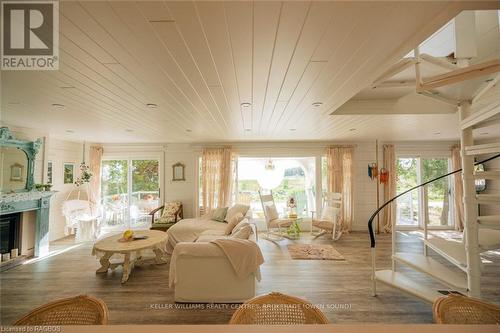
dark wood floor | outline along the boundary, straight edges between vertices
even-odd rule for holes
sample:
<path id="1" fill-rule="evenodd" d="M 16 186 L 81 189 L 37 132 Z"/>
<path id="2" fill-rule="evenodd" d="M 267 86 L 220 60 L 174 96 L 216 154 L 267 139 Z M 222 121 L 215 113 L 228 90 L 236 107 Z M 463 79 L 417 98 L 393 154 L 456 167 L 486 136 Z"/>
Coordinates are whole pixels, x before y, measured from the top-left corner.
<path id="1" fill-rule="evenodd" d="M 72 248 L 72 239 L 65 239 L 52 244 L 52 250 L 70 249 L 65 252 L 45 259 L 17 267 L 0 274 L 1 300 L 1 324 L 9 324 L 34 307 L 54 299 L 81 294 L 92 295 L 103 299 L 110 309 L 110 324 L 223 324 L 228 322 L 235 309 L 229 305 L 219 305 L 212 307 L 197 308 L 187 305 L 174 305 L 173 292 L 168 286 L 168 265 L 136 267 L 126 285 L 120 285 L 121 269 L 107 274 L 96 275 L 95 271 L 99 266 L 97 260 L 90 255 L 91 245 L 87 244 Z M 290 241 L 275 244 L 265 240 L 259 242 L 266 260 L 262 268 L 262 281 L 257 286 L 257 294 L 263 294 L 274 290 L 304 298 L 323 307 L 323 311 L 332 323 L 432 323 L 431 305 L 393 289 L 379 284 L 377 297 L 371 297 L 369 242 L 367 233 L 352 233 L 334 244 L 338 251 L 345 256 L 346 261 L 323 261 L 291 260 L 286 246 Z M 500 252 L 489 252 L 483 256 L 485 269 L 482 277 L 484 298 L 500 304 Z M 379 268 L 390 268 L 390 235 L 379 235 L 377 248 Z M 398 234 L 398 247 L 410 251 L 421 251 L 421 243 L 413 233 Z M 429 284 L 434 283 L 425 276 L 401 267 L 415 279 Z M 326 238 L 318 238 L 315 243 L 333 243 Z M 299 242 L 309 243 L 312 239 L 306 234 Z"/>

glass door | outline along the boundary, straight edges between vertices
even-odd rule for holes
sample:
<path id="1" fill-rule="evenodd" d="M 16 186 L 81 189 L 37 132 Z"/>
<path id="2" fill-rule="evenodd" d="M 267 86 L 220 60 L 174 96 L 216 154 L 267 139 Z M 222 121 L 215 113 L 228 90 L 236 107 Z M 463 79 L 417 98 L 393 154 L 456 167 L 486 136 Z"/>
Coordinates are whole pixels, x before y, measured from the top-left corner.
<path id="1" fill-rule="evenodd" d="M 420 192 L 416 190 L 408 193 L 402 196 L 396 200 L 396 222 L 397 226 L 410 227 L 418 227 L 420 218 Z M 415 158 L 397 158 L 397 194 L 401 193 L 410 188 L 414 187 L 420 183 L 419 170 L 419 159 Z"/>
<path id="2" fill-rule="evenodd" d="M 128 204 L 129 200 L 128 191 L 128 160 L 117 160 L 103 160 L 102 163 L 101 190 L 102 201 L 104 212 L 104 229 L 121 230 L 128 227 Z"/>
<path id="3" fill-rule="evenodd" d="M 160 189 L 159 164 L 159 159 L 111 159 L 113 160 L 102 160 L 102 180 L 101 178 L 102 199 L 105 220 L 104 227 L 107 231 L 118 231 L 128 229 L 149 229 L 151 221 L 149 212 L 159 206 Z"/>
<path id="4" fill-rule="evenodd" d="M 159 206 L 160 187 L 159 186 L 159 161 L 152 159 L 146 159 L 142 160 L 131 160 L 131 174 L 132 172 L 130 207 L 130 220 L 132 228 L 149 228 L 151 221 L 149 214 L 151 211 Z"/>
<path id="5" fill-rule="evenodd" d="M 453 226 L 453 222 L 451 217 L 450 200 L 451 191 L 450 190 L 450 177 L 446 177 L 437 181 L 430 183 L 427 187 L 423 189 L 424 192 L 426 215 L 429 227 L 446 227 L 448 228 Z M 422 181 L 424 182 L 433 179 L 449 172 L 449 158 L 422 158 Z"/>
<path id="6" fill-rule="evenodd" d="M 413 228 L 419 227 L 423 228 L 426 221 L 429 228 L 452 228 L 454 224 L 453 219 L 453 206 L 451 198 L 451 177 L 447 177 L 410 192 L 397 199 L 396 218 L 397 227 L 406 227 Z M 450 159 L 447 157 L 400 157 L 397 161 L 397 192 L 398 194 L 422 183 L 431 180 L 447 173 L 450 171 Z"/>

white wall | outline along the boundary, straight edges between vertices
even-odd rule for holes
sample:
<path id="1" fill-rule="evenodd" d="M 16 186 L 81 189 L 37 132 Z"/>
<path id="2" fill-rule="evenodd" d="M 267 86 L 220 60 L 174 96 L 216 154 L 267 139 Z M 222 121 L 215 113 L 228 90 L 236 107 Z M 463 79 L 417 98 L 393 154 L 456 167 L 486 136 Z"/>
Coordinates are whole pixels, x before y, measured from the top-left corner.
<path id="1" fill-rule="evenodd" d="M 79 174 L 79 166 L 82 160 L 83 148 L 82 143 L 66 141 L 51 138 L 47 138 L 47 148 L 48 146 L 47 160 L 52 162 L 53 185 L 52 190 L 57 191 L 51 200 L 49 235 L 51 241 L 65 236 L 64 231 L 66 222 L 62 212 L 62 204 L 70 194 L 70 198 L 77 198 L 78 194 L 78 190 L 74 184 L 63 184 L 63 163 L 74 163 L 75 167 L 75 171 L 74 175 L 75 179 Z M 86 199 L 85 189 L 81 189 L 80 198 Z M 45 174 L 44 183 L 47 181 Z"/>

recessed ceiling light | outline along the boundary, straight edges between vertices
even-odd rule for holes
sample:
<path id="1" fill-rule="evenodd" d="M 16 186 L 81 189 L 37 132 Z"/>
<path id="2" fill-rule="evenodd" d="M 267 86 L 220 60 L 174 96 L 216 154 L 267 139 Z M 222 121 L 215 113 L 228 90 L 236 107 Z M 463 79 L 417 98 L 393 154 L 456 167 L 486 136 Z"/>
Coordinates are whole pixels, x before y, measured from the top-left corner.
<path id="1" fill-rule="evenodd" d="M 247 108 L 251 106 L 252 104 L 248 102 L 243 102 L 245 103 L 241 103 L 241 107 L 243 108 Z"/>
<path id="2" fill-rule="evenodd" d="M 147 103 L 146 106 L 151 109 L 155 109 L 159 106 L 157 104 L 151 103 Z"/>
<path id="3" fill-rule="evenodd" d="M 65 131 L 68 133 L 74 133 L 74 130 L 71 130 L 69 129 Z"/>
<path id="4" fill-rule="evenodd" d="M 186 132 L 192 132 L 192 130 L 190 129 L 186 129 Z"/>
<path id="5" fill-rule="evenodd" d="M 356 128 L 352 128 L 348 130 L 350 131 L 353 132 L 351 131 L 356 131 Z"/>
<path id="6" fill-rule="evenodd" d="M 324 104 L 321 102 L 315 102 L 311 104 L 313 105 L 311 106 L 315 107 L 319 107 Z"/>
<path id="7" fill-rule="evenodd" d="M 481 135 L 487 135 L 490 133 L 486 132 L 482 132 L 482 133 L 479 134 Z"/>
<path id="8" fill-rule="evenodd" d="M 132 129 L 125 129 L 125 131 L 131 133 L 129 132 L 134 132 L 134 130 Z"/>
<path id="9" fill-rule="evenodd" d="M 442 133 L 440 132 L 435 132 L 432 134 L 436 135 L 440 135 Z"/>
<path id="10" fill-rule="evenodd" d="M 64 89 L 73 89 L 76 87 L 72 86 L 68 86 L 70 85 L 66 86 L 62 86 L 59 88 Z"/>
<path id="11" fill-rule="evenodd" d="M 288 130 L 292 131 L 296 131 L 296 129 L 294 128 L 292 128 Z"/>
<path id="12" fill-rule="evenodd" d="M 55 109 L 59 110 L 63 110 L 65 109 L 65 105 L 57 103 L 53 103 L 52 106 Z"/>

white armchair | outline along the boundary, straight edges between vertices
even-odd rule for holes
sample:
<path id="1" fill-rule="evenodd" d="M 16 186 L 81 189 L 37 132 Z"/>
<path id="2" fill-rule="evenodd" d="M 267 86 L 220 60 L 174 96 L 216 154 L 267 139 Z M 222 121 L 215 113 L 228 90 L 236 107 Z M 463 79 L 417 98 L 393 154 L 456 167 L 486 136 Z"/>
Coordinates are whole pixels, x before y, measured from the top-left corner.
<path id="1" fill-rule="evenodd" d="M 316 238 L 325 234 L 330 233 L 332 234 L 332 239 L 335 241 L 341 238 L 342 233 L 340 221 L 340 213 L 342 205 L 342 193 L 336 193 L 330 192 L 326 193 L 323 199 L 323 205 L 321 213 L 321 217 L 314 219 L 314 216 L 312 216 L 312 227 L 322 230 L 316 233 L 312 231 L 314 238 Z"/>

